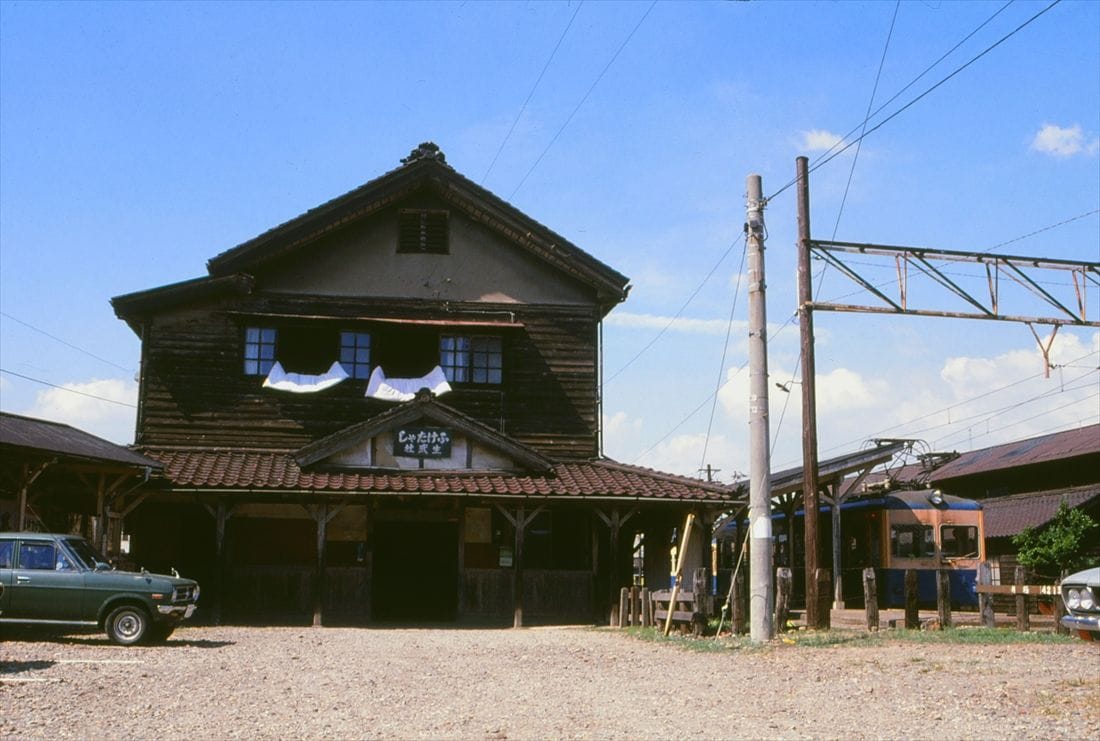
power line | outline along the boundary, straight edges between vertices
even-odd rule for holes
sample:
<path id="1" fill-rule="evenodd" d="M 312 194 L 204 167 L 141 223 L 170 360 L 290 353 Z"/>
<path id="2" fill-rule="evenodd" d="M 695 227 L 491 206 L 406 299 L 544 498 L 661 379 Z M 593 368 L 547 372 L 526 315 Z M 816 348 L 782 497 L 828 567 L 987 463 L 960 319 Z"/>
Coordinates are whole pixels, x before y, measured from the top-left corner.
<path id="1" fill-rule="evenodd" d="M 24 326 L 68 347 L 91 357 L 102 362 L 129 373 L 133 372 L 131 368 L 127 368 L 112 361 L 99 356 L 93 353 L 30 324 L 5 312 L 0 311 L 0 315 L 8 319 Z"/>
<path id="2" fill-rule="evenodd" d="M 828 163 L 914 105 L 942 85 L 983 57 L 1061 2 L 1060 0 L 1055 1 L 1031 17 L 1023 23 L 930 87 L 870 129 L 866 131 L 857 139 L 850 142 L 829 156 L 820 159 L 807 170 L 809 174 Z M 797 182 L 797 178 L 790 181 L 766 199 L 770 201 L 791 187 Z"/>
<path id="3" fill-rule="evenodd" d="M 524 184 L 530 175 L 538 165 L 586 101 L 595 88 L 646 19 L 658 1 L 654 0 L 615 52 L 576 106 L 536 160 L 517 185 L 508 196 L 507 200 L 511 200 Z"/>
<path id="4" fill-rule="evenodd" d="M 581 0 L 555 45 L 522 105 L 481 180 L 482 185 L 486 180 L 520 120 L 543 77 L 550 65 L 585 1 Z"/>
<path id="5" fill-rule="evenodd" d="M 866 131 L 866 127 L 871 115 L 871 111 L 886 58 L 900 6 L 900 0 L 897 0 L 886 40 L 875 79 L 862 126 L 863 130 L 858 141 L 861 142 Z M 849 192 L 861 149 L 861 143 L 856 149 L 841 202 L 839 207 L 832 237 L 835 241 L 836 236 Z"/>
<path id="6" fill-rule="evenodd" d="M 13 372 L 0 367 L 0 372 L 33 382 L 71 393 L 98 400 L 127 407 L 136 409 L 136 405 L 87 393 L 55 384 L 39 379 Z"/>

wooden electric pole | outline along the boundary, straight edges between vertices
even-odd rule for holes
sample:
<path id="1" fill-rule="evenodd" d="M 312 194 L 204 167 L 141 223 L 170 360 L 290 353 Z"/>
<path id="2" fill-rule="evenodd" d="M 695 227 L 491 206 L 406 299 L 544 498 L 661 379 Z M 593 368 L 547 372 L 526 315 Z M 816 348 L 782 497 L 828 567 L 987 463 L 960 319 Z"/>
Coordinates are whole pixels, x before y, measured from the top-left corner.
<path id="1" fill-rule="evenodd" d="M 819 611 L 817 571 L 819 565 L 818 526 L 819 522 L 815 369 L 813 317 L 812 310 L 813 295 L 810 262 L 810 224 L 808 174 L 808 159 L 803 156 L 796 159 L 797 189 L 798 256 L 798 311 L 801 339 L 802 440 L 804 528 L 806 624 L 815 629 L 823 626 L 823 621 Z"/>
<path id="2" fill-rule="evenodd" d="M 745 229 L 749 286 L 749 333 L 748 346 L 750 377 L 749 401 L 750 451 L 750 486 L 749 507 L 750 541 L 750 635 L 753 642 L 769 641 L 774 637 L 773 606 L 772 548 L 769 422 L 764 253 L 764 230 L 762 184 L 760 175 L 749 175 L 747 179 L 747 196 Z"/>

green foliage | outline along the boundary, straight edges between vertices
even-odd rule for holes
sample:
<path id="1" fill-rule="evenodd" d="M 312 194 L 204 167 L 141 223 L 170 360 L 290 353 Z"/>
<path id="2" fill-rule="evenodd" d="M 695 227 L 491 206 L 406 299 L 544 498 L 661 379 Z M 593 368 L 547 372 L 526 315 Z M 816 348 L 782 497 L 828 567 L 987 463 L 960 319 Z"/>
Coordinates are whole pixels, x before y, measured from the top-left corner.
<path id="1" fill-rule="evenodd" d="M 1084 551 L 1088 533 L 1099 525 L 1081 510 L 1069 509 L 1064 500 L 1052 521 L 1042 528 L 1028 528 L 1012 538 L 1013 543 L 1018 549 L 1019 562 L 1040 575 L 1055 579 L 1059 578 L 1062 572 L 1073 572 L 1089 566 L 1093 560 Z"/>

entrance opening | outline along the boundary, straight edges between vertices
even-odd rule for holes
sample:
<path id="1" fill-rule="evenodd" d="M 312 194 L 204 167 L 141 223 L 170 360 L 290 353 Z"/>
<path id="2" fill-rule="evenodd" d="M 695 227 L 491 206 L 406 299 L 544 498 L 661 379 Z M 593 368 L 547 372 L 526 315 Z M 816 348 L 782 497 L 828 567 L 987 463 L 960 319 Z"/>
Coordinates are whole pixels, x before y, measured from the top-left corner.
<path id="1" fill-rule="evenodd" d="M 380 522 L 375 526 L 374 535 L 372 590 L 372 617 L 379 621 L 417 622 L 422 621 L 452 621 L 456 618 L 458 583 L 458 529 L 456 523 L 440 522 Z"/>

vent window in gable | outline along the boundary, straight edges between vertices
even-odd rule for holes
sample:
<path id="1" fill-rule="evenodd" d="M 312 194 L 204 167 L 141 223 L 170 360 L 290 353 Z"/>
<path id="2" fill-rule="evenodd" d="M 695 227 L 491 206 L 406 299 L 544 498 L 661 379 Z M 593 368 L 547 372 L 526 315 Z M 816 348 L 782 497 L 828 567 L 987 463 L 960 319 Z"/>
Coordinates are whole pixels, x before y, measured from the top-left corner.
<path id="1" fill-rule="evenodd" d="M 441 335 L 440 340 L 440 365 L 449 382 L 498 385 L 502 383 L 502 364 L 503 355 L 501 337 L 495 336 Z"/>
<path id="2" fill-rule="evenodd" d="M 408 253 L 449 254 L 448 232 L 449 228 L 449 214 L 446 210 L 402 209 L 399 213 L 399 233 L 397 253 Z"/>

